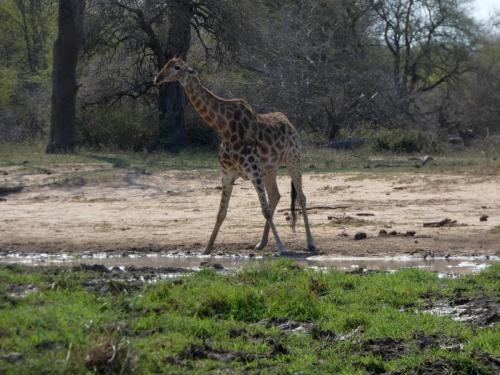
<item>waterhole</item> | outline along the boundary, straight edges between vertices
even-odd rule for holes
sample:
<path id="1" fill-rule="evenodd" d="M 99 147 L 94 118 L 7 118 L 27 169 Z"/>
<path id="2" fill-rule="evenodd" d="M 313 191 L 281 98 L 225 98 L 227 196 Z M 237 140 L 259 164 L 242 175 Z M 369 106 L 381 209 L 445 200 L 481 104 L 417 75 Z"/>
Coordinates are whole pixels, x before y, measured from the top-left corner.
<path id="1" fill-rule="evenodd" d="M 81 265 L 102 265 L 110 269 L 114 267 L 161 268 L 171 267 L 198 270 L 203 266 L 217 264 L 220 269 L 237 270 L 253 263 L 267 262 L 277 257 L 247 256 L 209 256 L 186 254 L 171 255 L 158 253 L 126 255 L 122 256 L 97 253 L 91 255 L 49 254 L 42 253 L 30 254 L 23 254 L 9 253 L 0 255 L 0 263 L 7 264 L 20 264 L 34 266 L 65 266 L 69 267 Z M 444 257 L 429 258 L 425 259 L 420 257 L 404 256 L 382 257 L 353 257 L 321 255 L 299 258 L 289 257 L 302 266 L 322 271 L 332 269 L 347 272 L 383 271 L 392 272 L 404 268 L 416 268 L 435 272 L 442 276 L 458 276 L 464 274 L 479 272 L 491 264 L 500 260 L 497 256 Z"/>

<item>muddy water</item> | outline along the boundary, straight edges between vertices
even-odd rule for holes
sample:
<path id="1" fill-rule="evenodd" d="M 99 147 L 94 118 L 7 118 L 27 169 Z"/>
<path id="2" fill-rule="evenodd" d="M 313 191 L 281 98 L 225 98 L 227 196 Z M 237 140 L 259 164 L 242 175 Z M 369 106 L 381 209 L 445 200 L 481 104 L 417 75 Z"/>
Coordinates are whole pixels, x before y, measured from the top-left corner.
<path id="1" fill-rule="evenodd" d="M 170 267 L 197 270 L 207 264 L 218 264 L 229 270 L 240 270 L 243 266 L 258 262 L 264 262 L 277 258 L 269 257 L 217 256 L 171 255 L 154 253 L 143 255 L 135 255 L 121 256 L 102 254 L 83 255 L 79 256 L 64 254 L 38 254 L 24 255 L 11 253 L 0 255 L 0 263 L 7 264 L 21 264 L 35 266 L 42 266 L 55 265 L 60 266 L 95 265 L 102 265 L 110 268 L 115 267 L 160 268 Z M 392 257 L 347 257 L 325 256 L 312 256 L 305 258 L 290 258 L 303 266 L 319 270 L 326 269 L 333 269 L 347 272 L 367 270 L 375 270 L 392 272 L 402 268 L 417 268 L 439 273 L 443 276 L 457 276 L 463 274 L 478 272 L 495 262 L 500 261 L 500 257 L 466 257 L 436 258 L 426 259 L 408 256 Z"/>

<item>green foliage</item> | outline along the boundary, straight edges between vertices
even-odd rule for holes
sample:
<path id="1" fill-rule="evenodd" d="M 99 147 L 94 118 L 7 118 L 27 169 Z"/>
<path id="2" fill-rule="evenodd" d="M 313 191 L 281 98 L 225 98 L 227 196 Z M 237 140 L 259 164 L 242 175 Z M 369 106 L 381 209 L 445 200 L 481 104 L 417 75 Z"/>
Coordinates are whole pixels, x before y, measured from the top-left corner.
<path id="1" fill-rule="evenodd" d="M 261 0 L 217 1 L 211 0 L 206 3 L 208 29 L 203 32 L 205 25 L 199 25 L 203 42 L 193 36 L 189 50 L 189 61 L 199 72 L 205 85 L 223 97 L 243 97 L 260 112 L 282 110 L 304 134 L 305 142 L 324 143 L 329 126 L 325 110 L 327 103 L 338 127 L 358 130 L 367 121 L 383 126 L 399 127 L 415 122 L 415 131 L 374 135 L 373 150 L 402 153 L 419 152 L 436 147 L 433 139 L 419 133 L 422 128 L 438 128 L 437 109 L 449 109 L 449 124 L 470 128 L 482 135 L 487 127 L 493 135 L 498 127 L 494 111 L 498 106 L 498 38 L 484 32 L 475 40 L 476 28 L 464 9 L 465 0 L 417 1 L 396 6 L 398 2 L 383 2 L 372 8 L 367 2 L 355 0 L 331 1 L 324 0 L 280 1 Z M 79 94 L 90 102 L 99 97 L 113 101 L 119 94 L 135 98 L 93 108 L 77 108 L 79 119 L 78 139 L 81 145 L 90 147 L 141 150 L 156 139 L 157 123 L 156 89 L 148 85 L 157 69 L 157 57 L 150 47 L 159 42 L 161 50 L 167 43 L 168 7 L 156 7 L 146 2 L 137 2 L 137 12 L 147 14 L 145 26 L 127 8 L 102 2 L 87 2 L 85 59 L 80 59 L 79 78 L 82 85 Z M 50 90 L 52 63 L 52 48 L 57 32 L 57 0 L 5 0 L 0 2 L 0 106 L 0 139 L 16 141 L 46 136 L 50 111 Z M 394 59 L 387 46 L 380 43 L 385 22 L 375 14 L 384 6 L 390 14 L 403 12 L 409 5 L 414 7 L 407 18 L 399 18 L 396 24 L 409 25 L 387 32 L 400 33 L 407 31 L 423 43 L 396 49 L 400 56 Z M 216 135 L 189 107 L 186 114 L 189 145 L 214 147 L 218 142 Z M 425 8 L 444 22 L 429 28 Z M 280 63 L 273 63 L 269 51 L 281 59 Z M 455 32 L 443 34 L 440 30 L 445 25 Z M 403 42 L 405 37 L 387 39 Z M 455 127 L 441 127 L 452 133 Z M 426 36 L 429 30 L 437 34 Z"/>
<path id="2" fill-rule="evenodd" d="M 0 66 L 0 105 L 4 106 L 9 103 L 15 91 L 17 82 L 18 81 L 17 74 L 16 70 L 4 66 Z"/>
<path id="3" fill-rule="evenodd" d="M 44 134 L 48 126 L 50 90 L 50 81 L 52 66 L 52 47 L 57 28 L 56 15 L 57 2 L 53 0 L 5 0 L 0 3 L 0 22 L 2 29 L 0 36 L 0 139 L 7 140 L 23 140 Z"/>

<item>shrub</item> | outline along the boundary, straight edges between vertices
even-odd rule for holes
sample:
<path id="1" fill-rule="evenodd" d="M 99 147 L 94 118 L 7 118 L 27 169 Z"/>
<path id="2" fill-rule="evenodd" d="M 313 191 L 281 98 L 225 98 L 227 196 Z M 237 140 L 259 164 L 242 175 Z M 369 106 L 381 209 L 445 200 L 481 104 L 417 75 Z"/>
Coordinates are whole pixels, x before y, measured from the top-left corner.
<path id="1" fill-rule="evenodd" d="M 126 102 L 111 107 L 107 105 L 89 107 L 80 109 L 76 124 L 77 132 L 77 145 L 98 149 L 108 148 L 139 151 L 145 148 L 152 139 L 157 128 L 158 120 L 157 109 L 141 105 Z"/>
<path id="2" fill-rule="evenodd" d="M 76 126 L 78 145 L 95 149 L 115 149 L 140 151 L 146 149 L 158 136 L 158 122 L 159 114 L 156 107 L 152 107 L 132 101 L 126 101 L 112 105 L 98 105 L 77 110 L 78 116 Z M 188 144 L 192 146 L 214 146 L 218 144 L 217 134 L 188 106 L 185 113 Z"/>
<path id="3" fill-rule="evenodd" d="M 398 153 L 412 153 L 421 152 L 425 150 L 435 150 L 437 144 L 433 137 L 425 134 L 421 131 L 400 129 L 388 130 L 385 129 L 374 132 L 368 136 L 372 147 L 374 151 L 388 151 Z"/>

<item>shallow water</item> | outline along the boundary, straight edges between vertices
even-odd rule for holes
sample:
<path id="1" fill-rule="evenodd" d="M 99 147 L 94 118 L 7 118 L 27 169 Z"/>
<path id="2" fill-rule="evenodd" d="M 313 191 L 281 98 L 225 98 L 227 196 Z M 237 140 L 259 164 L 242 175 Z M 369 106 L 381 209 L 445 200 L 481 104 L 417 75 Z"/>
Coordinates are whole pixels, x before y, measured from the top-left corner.
<path id="1" fill-rule="evenodd" d="M 443 274 L 458 275 L 478 272 L 484 269 L 489 265 L 499 261 L 499 257 L 450 257 L 446 259 L 443 257 L 439 257 L 428 259 L 424 259 L 420 257 L 403 256 L 397 257 L 351 257 L 318 256 L 307 258 L 308 262 L 326 267 L 333 267 L 338 270 L 343 271 L 350 271 L 361 268 L 366 270 L 395 271 L 402 268 L 415 268 L 422 269 Z"/>
<path id="2" fill-rule="evenodd" d="M 49 254 L 40 253 L 31 255 L 17 254 L 6 254 L 0 255 L 0 263 L 7 264 L 21 264 L 33 266 L 44 266 L 53 265 L 70 267 L 83 264 L 90 265 L 103 265 L 109 268 L 116 267 L 159 268 L 171 267 L 198 270 L 205 263 L 222 265 L 227 270 L 237 270 L 246 265 L 257 262 L 264 262 L 277 258 L 271 257 L 225 256 L 179 255 L 173 255 L 153 253 L 144 255 L 135 254 L 124 256 L 108 255 L 104 253 L 98 253 L 90 255 Z M 424 259 L 420 257 L 403 256 L 391 257 L 345 257 L 320 255 L 303 258 L 293 258 L 298 264 L 318 270 L 331 269 L 348 272 L 352 271 L 369 270 L 387 271 L 392 272 L 402 268 L 417 268 L 439 273 L 443 276 L 457 276 L 463 274 L 479 272 L 491 264 L 500 261 L 499 257 L 488 257 L 484 256 L 472 257 L 451 257 L 447 259 L 440 257 Z"/>

